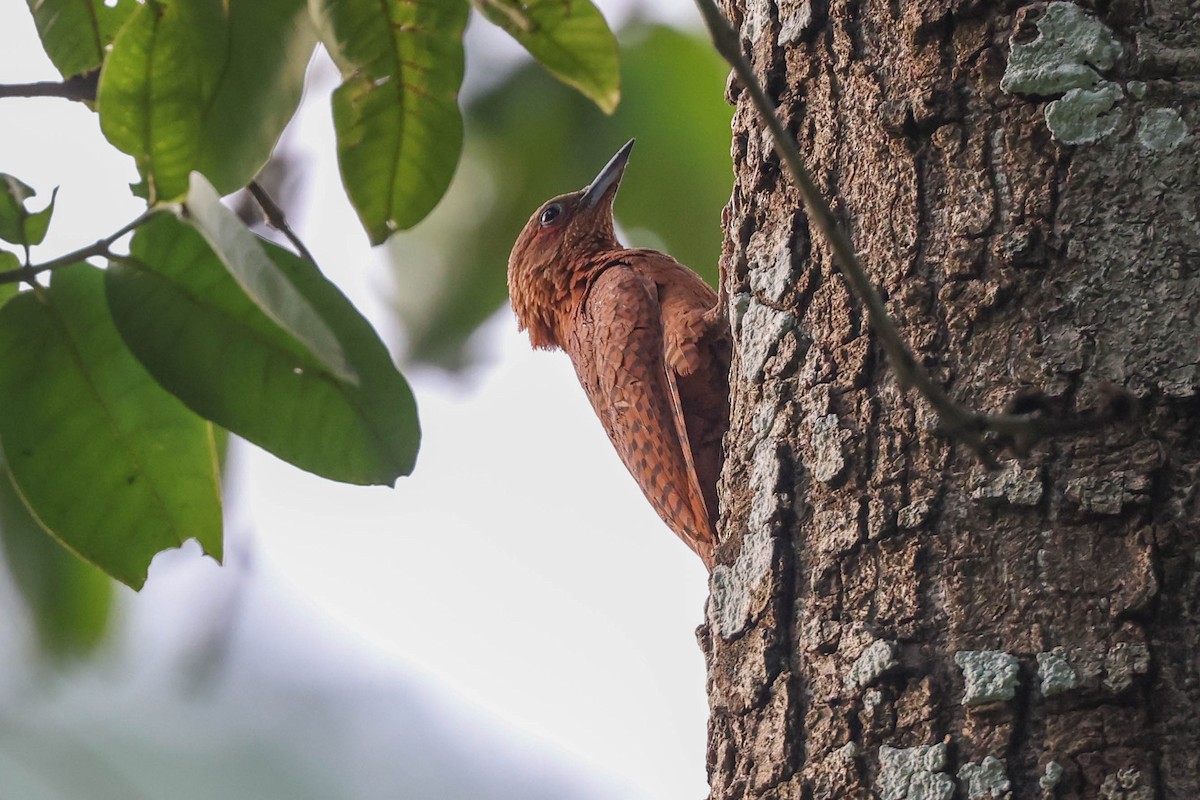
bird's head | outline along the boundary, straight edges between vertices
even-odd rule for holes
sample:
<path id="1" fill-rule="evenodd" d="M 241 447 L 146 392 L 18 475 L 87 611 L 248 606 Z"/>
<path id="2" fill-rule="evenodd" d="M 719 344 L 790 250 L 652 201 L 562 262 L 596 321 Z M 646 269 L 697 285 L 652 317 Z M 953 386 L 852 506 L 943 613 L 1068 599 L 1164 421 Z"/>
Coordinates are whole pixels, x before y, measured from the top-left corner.
<path id="1" fill-rule="evenodd" d="M 532 344 L 536 347 L 552 347 L 561 345 L 556 336 L 554 321 L 557 315 L 568 312 L 563 305 L 571 296 L 578 270 L 588 265 L 591 256 L 620 246 L 614 232 L 612 209 L 617 190 L 634 143 L 632 139 L 617 152 L 589 185 L 578 191 L 554 197 L 541 205 L 527 222 L 514 244 L 508 263 L 508 279 L 510 298 L 521 330 L 529 329 Z"/>

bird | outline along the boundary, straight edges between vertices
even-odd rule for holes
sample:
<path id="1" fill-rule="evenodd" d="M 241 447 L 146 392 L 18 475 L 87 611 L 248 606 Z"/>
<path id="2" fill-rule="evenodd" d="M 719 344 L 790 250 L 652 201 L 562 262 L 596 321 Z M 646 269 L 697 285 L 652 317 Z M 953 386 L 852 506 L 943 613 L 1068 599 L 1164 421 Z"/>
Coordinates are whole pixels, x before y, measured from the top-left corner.
<path id="1" fill-rule="evenodd" d="M 717 485 L 724 457 L 723 436 L 728 426 L 730 338 L 725 304 L 700 276 L 667 254 L 652 249 L 623 247 L 614 233 L 613 204 L 635 141 L 631 138 L 584 189 L 549 199 L 534 212 L 516 239 L 509 258 L 507 276 L 511 303 L 520 331 L 526 331 L 534 349 L 561 349 L 569 356 L 581 385 L 618 455 L 660 517 L 712 570 L 717 539 Z"/>

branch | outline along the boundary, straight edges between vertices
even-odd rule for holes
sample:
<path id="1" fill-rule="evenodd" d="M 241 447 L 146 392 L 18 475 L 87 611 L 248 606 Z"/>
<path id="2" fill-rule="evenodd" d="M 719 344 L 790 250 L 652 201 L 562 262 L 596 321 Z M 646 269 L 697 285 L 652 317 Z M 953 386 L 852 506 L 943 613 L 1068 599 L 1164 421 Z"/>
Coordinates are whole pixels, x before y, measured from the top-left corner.
<path id="1" fill-rule="evenodd" d="M 304 244 L 289 226 L 283 211 L 274 201 L 257 181 L 253 181 L 246 187 L 262 210 L 267 224 L 284 235 L 302 258 L 314 264 L 315 260 Z"/>
<path id="2" fill-rule="evenodd" d="M 146 211 L 114 233 L 89 245 L 37 265 L 28 264 L 20 268 L 7 271 L 0 271 L 0 284 L 23 282 L 34 284 L 34 279 L 38 274 L 76 263 L 92 257 L 113 257 L 110 248 L 115 242 L 149 220 L 159 209 L 153 208 Z"/>
<path id="3" fill-rule="evenodd" d="M 76 75 L 59 82 L 38 82 L 26 84 L 0 84 L 0 98 L 11 97 L 57 97 L 73 101 L 88 102 L 95 101 L 99 76 L 99 69 Z"/>
<path id="4" fill-rule="evenodd" d="M 712 0 L 696 0 L 718 53 L 731 65 L 773 137 L 776 150 L 800 192 L 810 219 L 830 244 L 836 264 L 854 293 L 866 307 L 870 322 L 902 387 L 915 387 L 937 413 L 941 432 L 964 441 L 986 464 L 994 465 L 993 454 L 1007 445 L 1023 451 L 1045 437 L 1058 433 L 1093 428 L 1132 412 L 1132 397 L 1127 395 L 1119 401 L 1107 402 L 1097 411 L 1071 420 L 1049 419 L 1022 413 L 987 414 L 975 411 L 954 401 L 916 360 L 859 260 L 846 232 L 839 224 L 803 162 L 794 138 L 785 128 L 742 50 L 739 35 Z M 1000 441 L 989 443 L 984 437 L 990 433 Z"/>

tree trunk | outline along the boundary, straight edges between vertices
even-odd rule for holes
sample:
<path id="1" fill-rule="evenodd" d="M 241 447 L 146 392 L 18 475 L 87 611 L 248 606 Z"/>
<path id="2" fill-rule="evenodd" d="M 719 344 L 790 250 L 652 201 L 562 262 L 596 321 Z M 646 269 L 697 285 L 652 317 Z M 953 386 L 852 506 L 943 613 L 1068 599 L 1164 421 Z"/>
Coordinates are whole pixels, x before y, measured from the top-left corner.
<path id="1" fill-rule="evenodd" d="M 731 83 L 736 184 L 726 215 L 726 253 L 737 346 L 722 535 L 702 643 L 708 660 L 711 709 L 709 771 L 713 798 L 1200 798 L 1200 365 L 1200 11 L 1195 0 L 1103 0 L 1096 11 L 1061 2 L 1023 6 L 959 0 L 739 0 L 726 8 L 768 89 L 916 354 L 957 399 L 991 412 L 1032 391 L 1057 411 L 1094 407 L 1110 384 L 1129 389 L 1142 403 L 1135 420 L 1042 443 L 992 469 L 938 436 L 927 404 L 900 388 L 819 236 L 814 236 L 747 95 Z"/>

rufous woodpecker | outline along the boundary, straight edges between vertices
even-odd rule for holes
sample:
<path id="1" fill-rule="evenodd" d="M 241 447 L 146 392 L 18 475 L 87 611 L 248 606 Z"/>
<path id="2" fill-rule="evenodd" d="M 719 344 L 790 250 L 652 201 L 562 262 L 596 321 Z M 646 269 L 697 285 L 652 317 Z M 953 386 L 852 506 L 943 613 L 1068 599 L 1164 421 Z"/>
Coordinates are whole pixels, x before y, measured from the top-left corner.
<path id="1" fill-rule="evenodd" d="M 585 189 L 551 198 L 534 213 L 517 238 L 508 261 L 509 294 L 520 330 L 528 330 L 532 347 L 565 350 L 592 405 L 623 462 L 663 521 L 712 569 L 716 542 L 717 484 L 723 460 L 722 439 L 728 425 L 729 331 L 715 292 L 697 274 L 668 255 L 649 249 L 623 247 L 614 234 L 613 203 L 634 142 L 628 141 Z"/>

